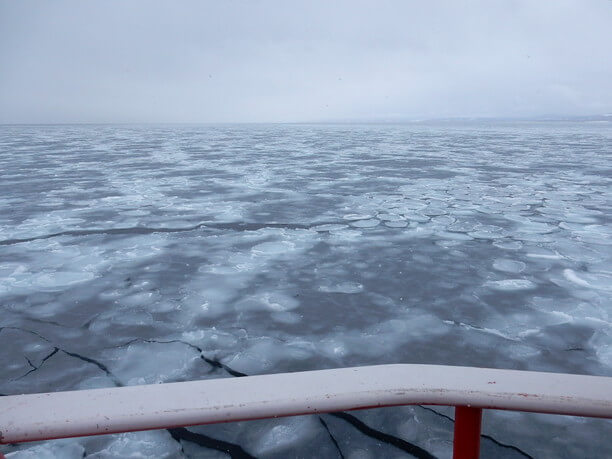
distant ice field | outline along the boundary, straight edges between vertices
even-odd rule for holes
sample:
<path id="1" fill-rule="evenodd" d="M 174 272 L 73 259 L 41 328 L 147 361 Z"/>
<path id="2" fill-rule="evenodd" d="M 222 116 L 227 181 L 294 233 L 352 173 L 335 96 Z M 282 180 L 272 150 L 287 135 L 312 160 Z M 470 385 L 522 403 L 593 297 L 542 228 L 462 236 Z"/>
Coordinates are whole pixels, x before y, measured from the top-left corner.
<path id="1" fill-rule="evenodd" d="M 612 123 L 475 123 L 402 124 L 398 125 L 0 126 L 0 393 L 4 395 L 178 381 L 387 363 L 417 363 L 476 366 L 612 376 Z M 311 457 L 350 458 L 411 457 L 401 445 L 412 443 L 437 457 L 449 458 L 452 450 L 452 409 L 419 406 L 370 410 L 341 415 L 311 416 L 66 440 L 0 447 L 9 458 L 246 457 L 276 458 Z M 483 427 L 483 457 L 612 457 L 609 421 L 507 412 L 486 412 Z"/>

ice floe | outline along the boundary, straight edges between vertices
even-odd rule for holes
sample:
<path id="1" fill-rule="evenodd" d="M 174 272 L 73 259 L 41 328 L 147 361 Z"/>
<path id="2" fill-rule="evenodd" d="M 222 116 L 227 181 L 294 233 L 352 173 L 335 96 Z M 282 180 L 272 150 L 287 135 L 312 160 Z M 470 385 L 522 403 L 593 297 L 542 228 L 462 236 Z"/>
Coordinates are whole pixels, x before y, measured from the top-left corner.
<path id="1" fill-rule="evenodd" d="M 524 279 L 503 279 L 505 280 L 493 281 L 488 281 L 483 285 L 495 290 L 506 291 L 511 291 L 530 290 L 536 288 L 536 284 L 530 280 Z"/>
<path id="2" fill-rule="evenodd" d="M 357 293 L 363 291 L 363 286 L 361 283 L 353 282 L 340 282 L 340 283 L 329 285 L 324 285 L 319 287 L 319 291 L 330 293 Z"/>
<path id="3" fill-rule="evenodd" d="M 525 262 L 507 259 L 498 259 L 493 261 L 493 268 L 499 271 L 511 273 L 519 273 L 525 270 L 526 266 Z"/>

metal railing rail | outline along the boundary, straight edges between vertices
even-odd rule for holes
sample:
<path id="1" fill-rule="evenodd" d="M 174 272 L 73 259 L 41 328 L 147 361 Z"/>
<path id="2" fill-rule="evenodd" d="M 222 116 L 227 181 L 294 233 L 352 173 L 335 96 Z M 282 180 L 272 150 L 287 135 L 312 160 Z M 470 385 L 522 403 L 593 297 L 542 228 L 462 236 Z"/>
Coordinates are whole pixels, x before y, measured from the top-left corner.
<path id="1" fill-rule="evenodd" d="M 497 409 L 606 418 L 612 418 L 612 377 L 607 377 L 449 366 L 398 364 L 312 371 L 115 388 L 18 395 L 0 397 L 0 444 L 13 443 L 227 422 L 404 405 L 446 405 L 455 407 L 454 458 L 478 458 L 482 409 Z"/>

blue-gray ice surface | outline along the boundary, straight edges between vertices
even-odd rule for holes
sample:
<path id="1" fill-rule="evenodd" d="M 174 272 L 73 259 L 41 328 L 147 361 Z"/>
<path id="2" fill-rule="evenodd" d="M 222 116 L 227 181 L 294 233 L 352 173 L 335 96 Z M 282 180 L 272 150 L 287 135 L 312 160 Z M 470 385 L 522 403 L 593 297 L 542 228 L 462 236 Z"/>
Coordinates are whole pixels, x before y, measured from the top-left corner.
<path id="1" fill-rule="evenodd" d="M 15 394 L 165 382 L 387 363 L 418 363 L 477 366 L 612 376 L 612 125 L 601 123 L 490 124 L 178 126 L 3 126 L 0 135 L 0 394 Z M 371 410 L 336 416 L 322 415 L 56 441 L 3 447 L 9 458 L 46 457 L 226 457 L 228 452 L 266 458 L 311 457 L 409 457 L 402 445 L 413 444 L 439 457 L 451 456 L 452 410 L 416 407 Z M 487 412 L 484 425 L 484 457 L 612 457 L 608 421 L 506 412 Z M 383 441 L 363 425 L 396 439 Z"/>

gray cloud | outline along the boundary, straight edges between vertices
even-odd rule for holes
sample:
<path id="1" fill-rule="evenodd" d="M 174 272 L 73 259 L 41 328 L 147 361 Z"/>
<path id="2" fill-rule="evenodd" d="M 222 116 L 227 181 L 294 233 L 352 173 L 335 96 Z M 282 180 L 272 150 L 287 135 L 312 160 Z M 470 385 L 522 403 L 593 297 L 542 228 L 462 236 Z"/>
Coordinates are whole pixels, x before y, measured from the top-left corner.
<path id="1" fill-rule="evenodd" d="M 286 1 L 168 2 L 142 1 L 0 1 L 0 122 L 172 122 L 297 121 L 347 119 L 393 119 L 462 116 L 527 116 L 545 114 L 588 114 L 612 112 L 612 73 L 611 46 L 612 2 L 592 0 L 428 2 L 388 1 L 323 1 L 301 2 Z"/>

